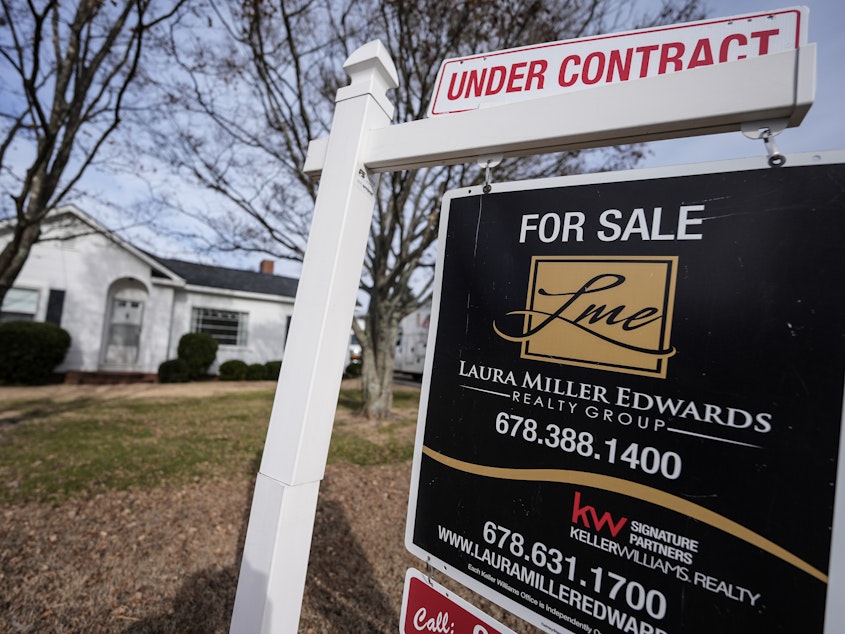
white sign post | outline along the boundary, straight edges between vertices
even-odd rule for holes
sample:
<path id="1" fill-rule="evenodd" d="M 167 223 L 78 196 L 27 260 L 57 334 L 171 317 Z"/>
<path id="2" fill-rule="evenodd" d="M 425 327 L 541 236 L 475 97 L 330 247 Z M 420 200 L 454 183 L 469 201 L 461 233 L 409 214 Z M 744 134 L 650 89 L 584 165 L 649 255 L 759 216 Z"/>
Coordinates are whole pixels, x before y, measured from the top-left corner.
<path id="1" fill-rule="evenodd" d="M 321 181 L 286 350 L 253 499 L 231 627 L 233 633 L 297 631 L 319 486 L 323 477 L 348 338 L 374 205 L 374 187 L 369 173 L 472 161 L 493 154 L 516 156 L 711 133 L 800 124 L 814 98 L 816 48 L 811 44 L 724 64 L 711 65 L 583 90 L 390 126 L 393 108 L 385 93 L 398 85 L 394 65 L 379 42 L 372 42 L 355 51 L 344 66 L 352 82 L 338 91 L 333 124 L 329 138 L 312 142 L 305 169 Z"/>
<path id="2" fill-rule="evenodd" d="M 355 52 L 343 66 L 352 79 L 350 85 L 339 90 L 325 165 L 297 295 L 285 357 L 281 370 L 255 490 L 230 631 L 235 632 L 296 632 L 299 617 L 319 486 L 324 473 L 336 404 L 374 202 L 374 186 L 364 170 L 363 154 L 369 129 L 389 125 L 394 106 L 386 99 L 386 91 L 397 85 L 395 68 L 381 44 L 374 41 Z"/>

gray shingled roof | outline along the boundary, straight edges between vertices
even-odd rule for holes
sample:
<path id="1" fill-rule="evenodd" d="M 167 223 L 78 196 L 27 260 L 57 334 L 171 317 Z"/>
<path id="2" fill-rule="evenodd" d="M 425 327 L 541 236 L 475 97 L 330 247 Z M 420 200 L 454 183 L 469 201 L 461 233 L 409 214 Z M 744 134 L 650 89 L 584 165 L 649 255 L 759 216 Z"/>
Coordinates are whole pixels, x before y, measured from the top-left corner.
<path id="1" fill-rule="evenodd" d="M 180 277 L 184 278 L 188 284 L 209 287 L 291 297 L 295 297 L 298 283 L 297 279 L 272 274 L 185 262 L 180 260 L 160 258 L 150 254 L 155 260 Z"/>

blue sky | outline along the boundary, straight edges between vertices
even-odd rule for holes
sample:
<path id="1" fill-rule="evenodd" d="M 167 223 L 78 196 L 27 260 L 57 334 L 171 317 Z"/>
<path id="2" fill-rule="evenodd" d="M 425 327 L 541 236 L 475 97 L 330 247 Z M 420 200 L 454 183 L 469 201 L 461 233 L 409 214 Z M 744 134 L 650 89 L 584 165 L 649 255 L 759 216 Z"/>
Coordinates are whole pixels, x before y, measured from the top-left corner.
<path id="1" fill-rule="evenodd" d="M 842 33 L 845 22 L 845 2 L 841 0 L 809 0 L 801 4 L 777 4 L 763 0 L 705 0 L 711 17 L 724 17 L 804 5 L 809 8 L 808 41 L 817 45 L 817 80 L 815 101 L 800 126 L 784 130 L 775 140 L 779 150 L 784 154 L 845 148 L 845 122 L 843 118 L 845 111 L 845 38 Z M 641 166 L 647 167 L 680 164 L 764 155 L 765 151 L 762 141 L 750 141 L 740 132 L 712 135 L 655 142 L 648 144 L 651 154 Z"/>
<path id="2" fill-rule="evenodd" d="M 809 8 L 808 41 L 817 44 L 818 57 L 816 98 L 800 127 L 787 129 L 775 138 L 778 147 L 783 154 L 845 148 L 845 71 L 845 37 L 842 32 L 845 25 L 845 2 L 841 0 L 808 0 L 803 4 Z M 762 141 L 749 140 L 740 131 L 729 133 L 647 143 L 649 153 L 640 166 L 651 167 L 712 161 L 753 156 L 766 156 Z M 125 236 L 162 255 L 254 269 L 259 258 L 256 254 L 214 255 L 193 253 L 183 244 L 149 232 L 140 227 L 126 228 L 127 218 L 117 209 L 102 205 L 90 197 L 79 202 L 84 209 L 110 227 L 124 229 Z M 148 190 L 138 179 L 91 169 L 82 180 L 81 187 L 94 195 L 123 207 L 144 203 Z M 798 5 L 765 0 L 704 0 L 710 19 L 786 8 Z M 298 275 L 298 265 L 278 262 L 277 271 L 292 275 Z M 644 8 L 655 8 L 661 4 L 661 0 L 636 0 Z"/>

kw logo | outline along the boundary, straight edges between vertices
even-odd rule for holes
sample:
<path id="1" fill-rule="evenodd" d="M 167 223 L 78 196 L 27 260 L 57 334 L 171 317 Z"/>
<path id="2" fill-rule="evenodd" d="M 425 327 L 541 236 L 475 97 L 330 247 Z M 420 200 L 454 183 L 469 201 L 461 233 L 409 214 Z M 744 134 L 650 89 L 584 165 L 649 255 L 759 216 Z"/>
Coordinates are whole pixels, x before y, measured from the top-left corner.
<path id="1" fill-rule="evenodd" d="M 606 524 L 612 536 L 616 537 L 619 532 L 628 520 L 628 517 L 621 517 L 618 521 L 614 521 L 610 513 L 605 511 L 600 518 L 594 506 L 581 505 L 581 495 L 579 491 L 576 491 L 574 501 L 572 517 L 572 523 L 577 524 L 581 523 L 588 528 L 593 528 L 600 533 Z"/>
<path id="2" fill-rule="evenodd" d="M 654 257 L 617 257 L 535 256 L 532 260 L 525 310 L 509 311 L 506 316 L 522 316 L 522 331 L 511 335 L 494 322 L 493 329 L 503 339 L 521 344 L 521 358 L 627 373 L 665 378 L 668 358 L 676 353 L 670 345 L 670 337 L 678 256 Z"/>

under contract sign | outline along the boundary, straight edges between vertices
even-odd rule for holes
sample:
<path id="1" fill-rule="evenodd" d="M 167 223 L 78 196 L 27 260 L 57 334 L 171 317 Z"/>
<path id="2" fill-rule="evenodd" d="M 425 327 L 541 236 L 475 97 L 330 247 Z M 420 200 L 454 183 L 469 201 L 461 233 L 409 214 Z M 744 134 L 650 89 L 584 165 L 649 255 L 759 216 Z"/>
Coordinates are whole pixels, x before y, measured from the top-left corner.
<path id="1" fill-rule="evenodd" d="M 827 606 L 845 366 L 842 238 L 845 234 L 845 162 L 792 160 L 786 168 L 700 167 L 696 170 L 650 171 L 495 185 L 489 194 L 476 187 L 449 193 L 444 201 L 429 351 L 423 388 L 406 542 L 414 554 L 547 631 L 652 634 L 823 633 Z"/>
<path id="2" fill-rule="evenodd" d="M 475 109 L 479 107 L 537 98 L 734 62 L 794 50 L 807 42 L 807 7 L 795 7 L 775 11 L 652 28 L 542 44 L 445 60 L 440 68 L 428 112 L 432 116 Z"/>

